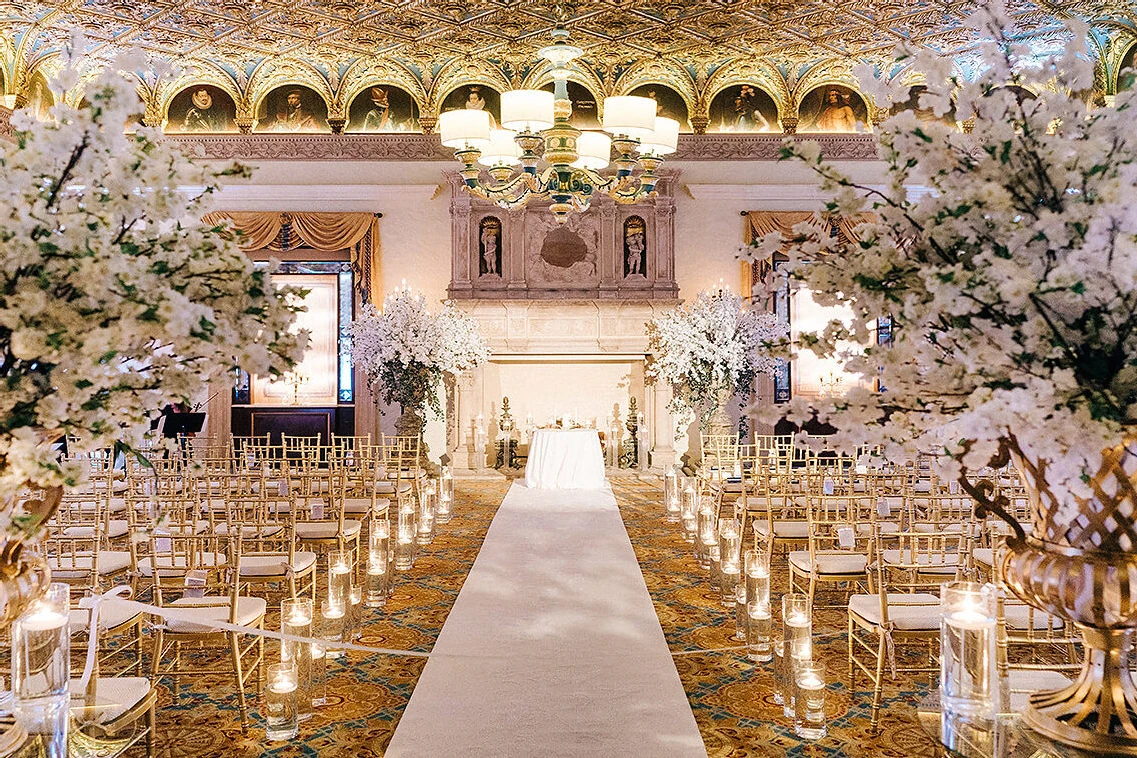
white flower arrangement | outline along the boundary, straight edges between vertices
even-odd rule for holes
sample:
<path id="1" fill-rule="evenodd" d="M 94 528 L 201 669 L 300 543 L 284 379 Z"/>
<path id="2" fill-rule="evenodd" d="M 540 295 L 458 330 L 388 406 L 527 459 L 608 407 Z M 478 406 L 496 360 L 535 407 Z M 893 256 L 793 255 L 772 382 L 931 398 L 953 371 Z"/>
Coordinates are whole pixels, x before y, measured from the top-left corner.
<path id="1" fill-rule="evenodd" d="M 16 139 L 0 143 L 0 163 L 7 190 L 0 195 L 0 503 L 0 532 L 36 536 L 42 517 L 12 507 L 13 497 L 27 484 L 44 487 L 78 485 L 86 472 L 61 463 L 51 444 L 66 435 L 72 452 L 110 447 L 139 448 L 151 420 L 168 403 L 192 401 L 204 385 L 238 366 L 257 374 L 279 374 L 292 366 L 306 345 L 307 335 L 288 333 L 296 311 L 266 272 L 257 271 L 229 231 L 201 224 L 206 202 L 223 176 L 247 173 L 239 166 L 219 169 L 195 165 L 155 129 L 143 127 L 125 135 L 122 125 L 142 108 L 132 82 L 109 66 L 86 88 L 87 109 L 56 105 L 45 123 L 23 110 L 11 116 Z M 181 187 L 205 187 L 203 193 L 191 197 Z M 61 85 L 73 84 L 74 71 L 61 75 Z M 118 65 L 132 71 L 135 65 L 123 58 Z"/>
<path id="2" fill-rule="evenodd" d="M 997 10 L 981 10 L 972 20 L 984 40 L 977 50 L 987 70 L 967 81 L 949 60 L 920 53 L 914 60 L 927 82 L 920 106 L 975 122 L 971 135 L 906 111 L 889 119 L 876 133 L 888 177 L 885 190 L 861 187 L 822 160 L 816 145 L 787 141 L 784 153 L 811 166 L 831 196 L 826 212 L 845 216 L 872 209 L 879 221 L 861 226 L 852 245 L 803 228 L 791 246 L 789 269 L 823 305 L 848 304 L 857 315 L 851 327 L 831 323 L 811 350 L 833 356 L 841 339 L 871 345 L 871 326 L 880 315 L 893 318 L 892 344 L 844 357 L 846 370 L 884 387 L 879 393 L 860 387 L 835 400 L 794 401 L 792 417 L 801 421 L 814 413 L 840 430 L 831 443 L 850 452 L 860 444 L 879 445 L 889 460 L 911 459 L 920 452 L 939 453 L 938 466 L 948 478 L 986 466 L 1002 448 L 1046 469 L 1046 481 L 1062 503 L 1088 494 L 1084 478 L 1099 469 L 1102 449 L 1117 444 L 1137 420 L 1137 133 L 1134 129 L 1137 93 L 1120 92 L 1113 107 L 1091 108 L 1080 94 L 1091 89 L 1094 73 L 1086 26 L 1071 22 L 1062 51 L 1041 60 L 1031 47 L 1015 42 L 1010 20 Z M 774 237 L 755 241 L 756 256 L 767 256 L 786 242 Z M 912 185 L 928 190 L 910 198 Z"/>
<path id="3" fill-rule="evenodd" d="M 450 302 L 446 302 L 437 314 L 429 313 L 424 296 L 400 289 L 385 299 L 382 311 L 367 303 L 351 327 L 353 360 L 362 367 L 372 384 L 381 386 L 384 402 L 398 403 L 405 409 L 421 409 L 427 404 L 440 415 L 439 386 L 444 374 L 457 375 L 477 367 L 489 359 L 489 350 L 474 321 Z"/>
<path id="4" fill-rule="evenodd" d="M 700 421 L 705 423 L 718 404 L 739 391 L 747 391 L 758 373 L 773 373 L 779 362 L 770 354 L 770 345 L 786 337 L 787 329 L 773 314 L 745 308 L 741 297 L 728 292 L 712 293 L 703 292 L 693 302 L 664 313 L 646 325 L 652 357 L 647 370 L 649 378 L 666 382 L 672 387 L 673 397 L 667 409 L 676 416 L 680 427 L 685 426 L 696 411 L 702 410 Z"/>

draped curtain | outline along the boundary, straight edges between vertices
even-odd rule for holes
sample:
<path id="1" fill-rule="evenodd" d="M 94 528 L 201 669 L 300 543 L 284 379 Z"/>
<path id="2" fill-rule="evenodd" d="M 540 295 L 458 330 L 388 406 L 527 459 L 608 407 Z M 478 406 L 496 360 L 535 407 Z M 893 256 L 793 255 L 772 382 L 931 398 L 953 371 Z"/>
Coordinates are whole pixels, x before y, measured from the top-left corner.
<path id="1" fill-rule="evenodd" d="M 325 251 L 350 250 L 352 267 L 357 285 L 358 304 L 371 302 L 383 292 L 379 259 L 380 242 L 378 221 L 381 215 L 376 213 L 328 212 L 278 212 L 218 211 L 203 216 L 203 222 L 212 225 L 226 224 L 241 232 L 240 245 L 243 250 L 287 251 L 302 247 Z M 371 434 L 373 439 L 378 439 L 378 413 L 367 378 L 360 367 L 355 365 L 355 431 L 357 435 Z M 227 438 L 231 393 L 223 392 L 225 407 L 216 409 L 208 418 L 216 419 L 216 427 L 209 430 L 221 438 Z"/>
<path id="2" fill-rule="evenodd" d="M 379 247 L 379 214 L 338 212 L 274 212 L 218 211 L 205 215 L 202 220 L 208 224 L 228 224 L 241 232 L 240 245 L 246 251 L 264 250 L 283 251 L 304 247 L 327 251 L 349 249 L 362 301 L 370 302 L 374 294 L 382 291 L 379 268 L 376 263 Z"/>
<path id="3" fill-rule="evenodd" d="M 797 224 L 805 223 L 815 227 L 823 234 L 835 234 L 847 241 L 855 239 L 857 229 L 861 224 L 877 221 L 876 214 L 864 213 L 849 217 L 825 217 L 818 211 L 751 211 L 746 214 L 746 222 L 744 228 L 744 243 L 748 245 L 754 240 L 759 239 L 773 232 L 778 232 L 787 238 L 794 235 L 793 229 Z M 759 278 L 762 273 L 758 264 L 742 261 L 742 293 L 751 294 L 751 287 Z"/>

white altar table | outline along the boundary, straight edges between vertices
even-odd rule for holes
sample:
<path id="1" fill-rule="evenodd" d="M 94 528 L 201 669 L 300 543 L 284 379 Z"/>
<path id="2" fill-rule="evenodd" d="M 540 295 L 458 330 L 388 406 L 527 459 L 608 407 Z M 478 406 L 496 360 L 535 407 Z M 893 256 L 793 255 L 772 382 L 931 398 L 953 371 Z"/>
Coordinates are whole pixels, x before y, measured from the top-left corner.
<path id="1" fill-rule="evenodd" d="M 526 486 L 532 489 L 599 489 L 605 484 L 605 473 L 603 457 L 598 432 L 594 429 L 537 429 L 530 442 L 526 473 Z"/>

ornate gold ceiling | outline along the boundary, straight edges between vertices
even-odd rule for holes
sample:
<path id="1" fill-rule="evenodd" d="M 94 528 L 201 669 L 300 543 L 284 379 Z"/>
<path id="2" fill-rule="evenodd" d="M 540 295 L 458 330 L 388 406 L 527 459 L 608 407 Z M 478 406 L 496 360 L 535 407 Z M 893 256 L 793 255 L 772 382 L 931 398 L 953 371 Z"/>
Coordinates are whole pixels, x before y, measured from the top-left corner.
<path id="1" fill-rule="evenodd" d="M 170 60 L 182 74 L 139 73 L 147 123 L 162 124 L 172 98 L 191 84 L 213 84 L 232 96 L 238 122 L 251 124 L 270 90 L 285 84 L 309 86 L 326 104 L 329 122 L 342 123 L 352 99 L 376 82 L 397 86 L 414 98 L 427 130 L 448 94 L 462 84 L 477 83 L 499 90 L 547 84 L 548 76 L 534 55 L 560 22 L 586 52 L 573 78 L 597 96 L 626 93 L 646 84 L 665 84 L 684 100 L 692 129 L 703 131 L 712 99 L 726 87 L 748 83 L 768 93 L 782 118 L 793 117 L 809 89 L 825 84 L 855 85 L 849 71 L 857 60 L 867 60 L 898 76 L 891 53 L 898 42 L 908 41 L 952 56 L 964 66 L 973 39 L 963 20 L 975 7 L 973 0 L 421 0 L 16 0 L 0 3 L 4 89 L 19 105 L 27 101 L 37 71 L 49 76 L 58 65 L 58 52 L 75 28 L 83 30 L 89 43 L 84 63 L 95 68 L 121 50 L 139 46 L 155 60 Z M 1101 94 L 1112 93 L 1119 63 L 1137 38 L 1137 8 L 1131 0 L 1007 0 L 1023 36 L 1043 45 L 1060 44 L 1059 22 L 1071 14 L 1094 22 L 1092 46 L 1099 61 Z M 73 102 L 80 97 L 79 89 L 62 95 Z"/>
<path id="2" fill-rule="evenodd" d="M 444 60 L 458 54 L 497 59 L 521 68 L 532 62 L 536 48 L 547 43 L 549 31 L 560 21 L 569 27 L 578 46 L 612 66 L 657 56 L 680 56 L 697 61 L 756 55 L 800 59 L 866 55 L 891 49 L 898 40 L 909 40 L 950 53 L 966 47 L 969 36 L 961 24 L 975 4 L 956 0 L 490 0 L 363 0 L 51 0 L 39 3 L 17 1 L 0 6 L 9 9 L 9 24 L 58 39 L 79 27 L 101 48 L 135 44 L 163 56 L 243 61 L 275 56 L 313 57 L 343 62 L 367 56 L 390 56 L 422 61 Z M 1098 19 L 1121 18 L 1130 4 L 1116 0 L 1011 0 L 1024 34 L 1045 34 L 1066 14 Z"/>

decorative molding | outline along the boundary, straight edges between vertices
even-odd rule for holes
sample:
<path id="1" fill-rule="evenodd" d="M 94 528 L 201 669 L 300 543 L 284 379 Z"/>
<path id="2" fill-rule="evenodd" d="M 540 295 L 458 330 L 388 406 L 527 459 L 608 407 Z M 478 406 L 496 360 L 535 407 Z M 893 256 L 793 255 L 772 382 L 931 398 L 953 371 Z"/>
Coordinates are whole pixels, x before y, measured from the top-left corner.
<path id="1" fill-rule="evenodd" d="M 218 160 L 357 161 L 453 161 L 453 151 L 443 148 L 437 135 L 409 134 L 235 134 L 231 135 L 171 135 L 166 137 L 177 142 L 193 157 Z M 784 136 L 779 134 L 715 134 L 693 135 L 680 135 L 678 150 L 668 161 L 777 161 Z M 798 139 L 811 139 L 820 143 L 824 156 L 832 160 L 877 160 L 877 147 L 871 134 L 851 134 L 847 135 L 803 135 Z"/>
<path id="2" fill-rule="evenodd" d="M 344 185 L 241 185 L 227 184 L 214 198 L 217 207 L 229 210 L 258 211 L 282 209 L 315 211 L 322 210 L 375 212 L 382 209 L 383 204 L 392 200 L 427 203 L 438 192 L 438 184 Z M 185 188 L 190 193 L 196 188 Z"/>
<path id="3" fill-rule="evenodd" d="M 354 161 L 454 161 L 453 152 L 442 147 L 438 136 L 418 134 L 253 134 L 247 135 L 233 134 L 229 135 L 170 135 L 166 137 L 182 145 L 188 154 L 197 158 L 221 160 Z"/>
<path id="4" fill-rule="evenodd" d="M 813 203 L 826 197 L 815 184 L 707 184 L 685 184 L 684 188 L 689 196 L 694 200 L 731 201 L 761 201 L 766 203 L 773 202 L 780 204 Z M 908 199 L 913 200 L 932 193 L 929 188 L 921 186 L 912 186 L 907 188 Z M 867 185 L 868 189 L 884 191 L 886 187 L 882 185 Z M 763 205 L 764 209 L 774 209 Z"/>

